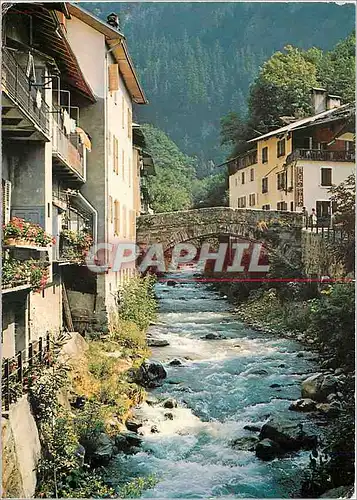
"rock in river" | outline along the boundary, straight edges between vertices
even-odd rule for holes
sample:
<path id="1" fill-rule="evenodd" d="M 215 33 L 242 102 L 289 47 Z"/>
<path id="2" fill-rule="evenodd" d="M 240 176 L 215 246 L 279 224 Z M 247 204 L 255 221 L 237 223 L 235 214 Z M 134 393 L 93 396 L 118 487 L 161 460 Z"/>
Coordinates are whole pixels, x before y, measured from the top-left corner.
<path id="1" fill-rule="evenodd" d="M 149 339 L 147 339 L 147 345 L 150 347 L 165 347 L 170 345 L 170 344 L 167 340 L 163 339 L 151 338 Z"/>
<path id="2" fill-rule="evenodd" d="M 297 421 L 292 421 L 279 417 L 271 417 L 263 426 L 259 436 L 261 440 L 268 438 L 278 443 L 280 447 L 287 451 L 290 450 L 297 450 L 303 448 L 310 449 L 317 445 L 317 435 L 305 430 L 302 423 Z"/>
<path id="3" fill-rule="evenodd" d="M 337 389 L 338 382 L 336 378 L 331 375 L 325 375 L 322 373 L 318 373 L 309 377 L 302 382 L 301 391 L 302 398 L 309 398 L 319 402 L 324 402 L 329 394 L 335 393 Z"/>
<path id="4" fill-rule="evenodd" d="M 258 442 L 255 449 L 257 457 L 263 460 L 270 460 L 281 454 L 281 449 L 279 445 L 274 441 L 270 439 L 266 438 Z"/>
<path id="5" fill-rule="evenodd" d="M 201 337 L 201 339 L 206 340 L 222 340 L 227 338 L 223 335 L 215 333 L 209 333 Z"/>
<path id="6" fill-rule="evenodd" d="M 176 359 L 171 360 L 168 364 L 171 366 L 183 366 L 183 362 L 179 359 L 175 358 Z"/>
<path id="7" fill-rule="evenodd" d="M 175 399 L 171 398 L 166 400 L 165 400 L 162 407 L 172 409 L 177 407 L 177 401 Z"/>
<path id="8" fill-rule="evenodd" d="M 316 409 L 316 402 L 311 399 L 307 398 L 305 399 L 299 399 L 295 401 L 289 406 L 289 410 L 301 412 L 308 412 L 315 411 Z"/>
<path id="9" fill-rule="evenodd" d="M 136 375 L 137 381 L 145 387 L 152 388 L 157 386 L 161 381 L 167 377 L 166 370 L 160 362 L 147 360 L 140 367 Z"/>
<path id="10" fill-rule="evenodd" d="M 143 426 L 143 422 L 133 419 L 128 419 L 125 423 L 126 427 L 129 431 L 136 432 L 137 432 L 139 428 Z"/>
<path id="11" fill-rule="evenodd" d="M 90 449 L 91 464 L 95 466 L 103 466 L 108 464 L 114 454 L 114 443 L 110 437 L 104 433 L 100 433 L 97 437 L 91 444 L 91 446 L 86 450 Z"/>

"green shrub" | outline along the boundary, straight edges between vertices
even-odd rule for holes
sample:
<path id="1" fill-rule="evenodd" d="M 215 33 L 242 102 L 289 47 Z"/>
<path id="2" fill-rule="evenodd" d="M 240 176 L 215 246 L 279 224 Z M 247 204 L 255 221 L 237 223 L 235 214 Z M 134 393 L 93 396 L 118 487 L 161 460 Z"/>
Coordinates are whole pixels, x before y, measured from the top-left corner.
<path id="1" fill-rule="evenodd" d="M 120 319 L 121 319 L 135 323 L 142 331 L 146 330 L 151 322 L 156 318 L 156 312 L 157 306 L 153 288 L 154 280 L 152 276 L 148 275 L 144 278 L 138 277 L 134 277 L 122 285 L 118 292 L 118 311 Z"/>

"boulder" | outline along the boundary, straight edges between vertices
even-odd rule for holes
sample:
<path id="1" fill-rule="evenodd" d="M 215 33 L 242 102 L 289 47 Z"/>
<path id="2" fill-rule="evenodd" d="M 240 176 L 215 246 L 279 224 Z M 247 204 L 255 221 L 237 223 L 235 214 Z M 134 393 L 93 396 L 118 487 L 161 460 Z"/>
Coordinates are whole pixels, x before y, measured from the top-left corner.
<path id="1" fill-rule="evenodd" d="M 260 432 L 261 428 L 261 426 L 256 425 L 252 425 L 248 424 L 243 427 L 244 430 L 247 430 L 253 432 Z"/>
<path id="2" fill-rule="evenodd" d="M 255 451 L 255 448 L 259 440 L 257 437 L 248 436 L 244 436 L 233 440 L 229 443 L 234 449 L 246 451 Z"/>
<path id="3" fill-rule="evenodd" d="M 337 388 L 338 381 L 335 377 L 329 374 L 325 375 L 321 373 L 317 373 L 309 377 L 302 382 L 301 391 L 302 398 L 307 398 L 312 399 L 319 402 L 324 402 L 329 394 L 335 393 Z"/>
<path id="4" fill-rule="evenodd" d="M 293 411 L 304 412 L 308 412 L 315 411 L 316 409 L 316 402 L 311 399 L 307 398 L 305 399 L 299 399 L 295 401 L 289 406 L 289 410 Z"/>
<path id="5" fill-rule="evenodd" d="M 338 376 L 344 373 L 344 370 L 342 368 L 338 368 L 334 371 L 334 375 Z"/>
<path id="6" fill-rule="evenodd" d="M 105 433 L 100 433 L 92 444 L 91 459 L 91 464 L 94 466 L 107 466 L 114 454 L 114 448 L 115 444 L 109 436 Z"/>
<path id="7" fill-rule="evenodd" d="M 297 421 L 291 421 L 281 417 L 272 417 L 263 425 L 259 436 L 261 440 L 268 438 L 278 443 L 281 448 L 287 451 L 290 450 L 297 450 L 302 448 L 307 449 L 313 448 L 317 443 L 317 436 L 314 434 L 305 430 L 302 423 Z"/>
<path id="8" fill-rule="evenodd" d="M 215 333 L 209 333 L 201 337 L 201 339 L 206 340 L 219 340 L 226 339 L 226 337 L 224 335 Z"/>
<path id="9" fill-rule="evenodd" d="M 279 445 L 274 441 L 270 439 L 266 438 L 257 443 L 255 450 L 256 454 L 256 456 L 262 460 L 266 460 L 264 461 L 270 460 L 281 454 L 281 449 Z"/>
<path id="10" fill-rule="evenodd" d="M 170 344 L 167 340 L 163 339 L 151 338 L 149 339 L 147 339 L 147 345 L 150 347 L 165 347 L 170 345 Z"/>
<path id="11" fill-rule="evenodd" d="M 172 409 L 177 407 L 177 401 L 175 399 L 171 398 L 164 401 L 163 406 L 165 408 Z"/>
<path id="12" fill-rule="evenodd" d="M 175 358 L 176 359 L 171 360 L 168 364 L 171 366 L 183 366 L 183 362 L 179 359 Z"/>
<path id="13" fill-rule="evenodd" d="M 139 428 L 143 426 L 143 422 L 140 421 L 135 419 L 128 419 L 125 423 L 126 427 L 128 430 L 133 432 L 137 432 Z"/>
<path id="14" fill-rule="evenodd" d="M 159 433 L 159 430 L 156 425 L 153 425 L 151 428 L 151 433 Z"/>
<path id="15" fill-rule="evenodd" d="M 165 379 L 167 376 L 166 370 L 160 362 L 147 360 L 140 367 L 136 375 L 136 381 L 145 387 L 150 388 L 157 387 L 161 381 Z"/>
<path id="16" fill-rule="evenodd" d="M 131 432 L 124 432 L 115 436 L 115 446 L 119 452 L 127 453 L 131 453 L 135 450 L 132 450 L 140 447 L 142 442 L 141 438 L 136 434 Z"/>
<path id="17" fill-rule="evenodd" d="M 252 367 L 252 368 L 246 371 L 246 375 L 252 375 L 265 376 L 269 374 L 267 370 L 265 369 L 260 368 L 256 368 Z"/>
<path id="18" fill-rule="evenodd" d="M 170 412 L 167 413 L 166 414 L 165 412 L 164 417 L 169 420 L 173 420 L 174 417 L 172 413 Z"/>
<path id="19" fill-rule="evenodd" d="M 331 498 L 329 499 L 336 498 L 352 498 L 352 496 L 350 496 L 353 491 L 351 492 L 351 487 L 345 486 L 341 486 L 334 488 L 327 491 L 318 498 Z"/>
<path id="20" fill-rule="evenodd" d="M 336 416 L 341 410 L 341 405 L 339 401 L 333 401 L 330 403 L 320 403 L 316 405 L 316 408 L 320 413 L 330 417 Z"/>
<path id="21" fill-rule="evenodd" d="M 178 283 L 177 281 L 173 280 L 168 280 L 166 284 L 168 285 L 166 286 L 171 286 L 175 287 Z"/>

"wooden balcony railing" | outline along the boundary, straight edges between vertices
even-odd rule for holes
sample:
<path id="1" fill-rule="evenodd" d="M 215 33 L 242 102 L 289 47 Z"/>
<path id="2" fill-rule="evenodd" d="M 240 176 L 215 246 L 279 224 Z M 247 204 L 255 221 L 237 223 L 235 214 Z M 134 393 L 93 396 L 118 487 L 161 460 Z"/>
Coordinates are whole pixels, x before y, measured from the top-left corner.
<path id="1" fill-rule="evenodd" d="M 311 161 L 342 162 L 355 162 L 355 154 L 354 150 L 339 150 L 331 151 L 327 150 L 309 149 L 296 149 L 287 157 L 286 162 L 288 164 L 299 159 Z"/>
<path id="2" fill-rule="evenodd" d="M 228 167 L 230 176 L 239 170 L 249 166 L 257 164 L 257 150 L 252 150 L 245 153 L 229 162 Z"/>
<path id="3" fill-rule="evenodd" d="M 52 148 L 54 156 L 58 156 L 61 161 L 66 163 L 67 166 L 80 176 L 81 180 L 84 180 L 85 176 L 85 164 L 83 147 L 79 141 L 79 136 L 76 134 L 71 134 L 71 136 L 67 136 L 64 132 L 56 119 L 53 119 L 52 138 Z"/>
<path id="4" fill-rule="evenodd" d="M 49 135 L 49 106 L 42 100 L 39 107 L 36 97 L 38 92 L 35 87 L 31 87 L 28 77 L 15 58 L 8 49 L 2 49 L 2 89 L 29 119 L 40 128 L 45 135 Z"/>

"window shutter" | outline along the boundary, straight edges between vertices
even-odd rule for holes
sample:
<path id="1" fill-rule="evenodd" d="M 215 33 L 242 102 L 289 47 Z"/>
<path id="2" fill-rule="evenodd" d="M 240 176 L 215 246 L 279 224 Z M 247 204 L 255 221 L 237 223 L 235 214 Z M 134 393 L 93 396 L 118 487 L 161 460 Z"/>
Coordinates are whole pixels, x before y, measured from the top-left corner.
<path id="1" fill-rule="evenodd" d="M 113 223 L 113 201 L 112 196 L 109 196 L 109 208 L 108 206 L 109 218 L 110 222 Z"/>
<path id="2" fill-rule="evenodd" d="M 3 219 L 3 223 L 6 224 L 10 221 L 11 201 L 11 182 L 6 180 L 3 180 L 2 185 L 2 197 Z"/>
<path id="3" fill-rule="evenodd" d="M 119 73 L 118 64 L 110 64 L 108 67 L 109 92 L 118 91 L 119 89 Z"/>

